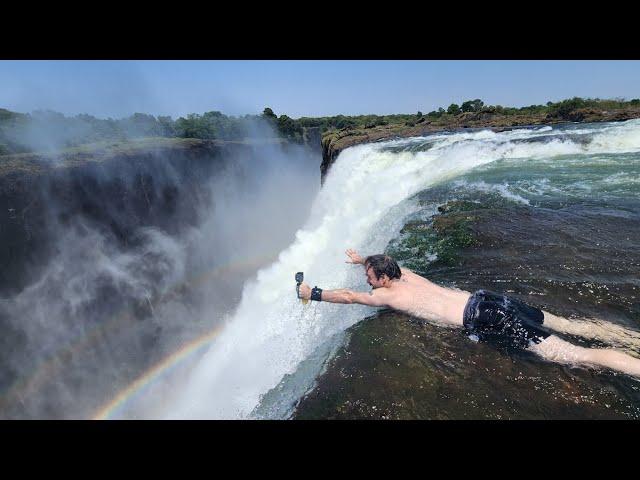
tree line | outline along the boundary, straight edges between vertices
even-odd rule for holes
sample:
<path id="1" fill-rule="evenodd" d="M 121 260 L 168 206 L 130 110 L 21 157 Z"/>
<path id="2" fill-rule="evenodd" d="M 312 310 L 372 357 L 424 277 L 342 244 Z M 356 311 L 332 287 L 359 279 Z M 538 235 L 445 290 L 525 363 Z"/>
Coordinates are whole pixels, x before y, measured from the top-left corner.
<path id="1" fill-rule="evenodd" d="M 200 114 L 190 114 L 174 120 L 169 116 L 155 116 L 143 113 L 135 113 L 129 117 L 118 119 L 109 118 L 101 119 L 85 114 L 68 117 L 60 113 L 47 110 L 23 114 L 0 108 L 0 154 L 21 153 L 33 151 L 62 149 L 84 144 L 110 140 L 124 141 L 135 138 L 158 137 L 193 138 L 227 140 L 241 140 L 247 138 L 278 137 L 297 142 L 303 142 L 303 128 L 287 115 L 276 116 L 270 108 L 266 108 L 262 115 L 228 116 L 218 111 L 211 111 Z"/>
<path id="2" fill-rule="evenodd" d="M 546 114 L 553 117 L 564 118 L 570 113 L 578 109 L 585 108 L 608 109 L 612 110 L 624 108 L 630 106 L 636 106 L 640 105 L 640 99 L 634 99 L 627 101 L 620 99 L 615 100 L 591 99 L 585 99 L 578 97 L 564 100 L 557 102 L 547 102 L 546 105 L 532 105 L 519 108 L 509 107 L 504 107 L 500 105 L 485 105 L 483 101 L 479 99 L 465 101 L 460 105 L 454 103 L 450 104 L 446 111 L 442 108 L 428 113 L 427 116 L 434 117 L 438 117 L 446 113 L 450 115 L 459 115 L 466 112 L 482 112 L 499 114 L 504 115 L 527 114 Z"/>
<path id="3" fill-rule="evenodd" d="M 129 117 L 118 119 L 101 119 L 85 114 L 68 117 L 60 113 L 46 110 L 23 114 L 0 108 L 0 155 L 6 154 L 58 149 L 107 140 L 125 141 L 132 138 L 153 137 L 198 138 L 202 139 L 241 140 L 247 138 L 276 137 L 299 143 L 305 142 L 305 129 L 317 129 L 321 134 L 327 131 L 355 128 L 371 128 L 382 125 L 403 123 L 412 126 L 429 120 L 443 122 L 468 112 L 492 115 L 546 115 L 560 119 L 569 118 L 570 113 L 581 108 L 612 110 L 640 105 L 640 99 L 624 100 L 586 99 L 575 97 L 557 102 L 548 102 L 544 105 L 532 105 L 519 108 L 485 104 L 481 99 L 466 100 L 459 105 L 452 102 L 446 109 L 442 107 L 424 114 L 420 110 L 415 114 L 303 117 L 294 119 L 284 114 L 277 116 L 269 106 L 259 115 L 229 116 L 217 111 L 211 111 L 200 114 L 193 113 L 173 120 L 170 116 L 155 116 L 143 113 L 135 113 Z"/>

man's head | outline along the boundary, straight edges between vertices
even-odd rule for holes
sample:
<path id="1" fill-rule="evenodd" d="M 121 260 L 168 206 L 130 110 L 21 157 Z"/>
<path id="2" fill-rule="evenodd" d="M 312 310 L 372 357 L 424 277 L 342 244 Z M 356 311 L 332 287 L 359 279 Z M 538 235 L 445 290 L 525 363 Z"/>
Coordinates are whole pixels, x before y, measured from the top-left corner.
<path id="1" fill-rule="evenodd" d="M 388 255 L 379 254 L 367 257 L 364 264 L 368 283 L 374 288 L 376 288 L 388 286 L 393 279 L 399 279 L 401 276 L 401 271 L 396 261 Z"/>

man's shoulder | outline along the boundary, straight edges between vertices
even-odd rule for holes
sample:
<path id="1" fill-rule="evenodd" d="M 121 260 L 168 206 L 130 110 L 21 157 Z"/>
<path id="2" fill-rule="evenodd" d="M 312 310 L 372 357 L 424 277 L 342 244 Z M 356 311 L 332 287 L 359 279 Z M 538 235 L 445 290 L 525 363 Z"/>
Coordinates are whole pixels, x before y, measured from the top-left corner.
<path id="1" fill-rule="evenodd" d="M 375 288 L 368 292 L 369 295 L 378 298 L 386 298 L 390 292 L 388 292 L 389 288 L 386 288 L 383 287 L 379 288 Z"/>
<path id="2" fill-rule="evenodd" d="M 375 296 L 381 299 L 389 300 L 400 297 L 403 293 L 406 287 L 406 286 L 395 285 L 391 287 L 384 287 L 375 289 L 370 292 L 370 294 Z"/>

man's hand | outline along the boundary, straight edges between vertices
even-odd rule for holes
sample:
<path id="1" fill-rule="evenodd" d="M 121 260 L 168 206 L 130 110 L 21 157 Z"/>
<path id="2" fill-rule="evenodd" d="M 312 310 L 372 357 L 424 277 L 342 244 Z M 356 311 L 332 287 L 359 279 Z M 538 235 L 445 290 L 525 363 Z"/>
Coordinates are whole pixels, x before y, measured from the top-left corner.
<path id="1" fill-rule="evenodd" d="M 353 249 L 348 249 L 347 248 L 346 253 L 350 260 L 345 261 L 345 263 L 358 264 L 364 264 L 364 259 Z"/>
<path id="2" fill-rule="evenodd" d="M 303 282 L 303 283 L 300 284 L 298 292 L 299 298 L 303 299 L 310 300 L 311 294 L 311 290 L 310 286 Z"/>

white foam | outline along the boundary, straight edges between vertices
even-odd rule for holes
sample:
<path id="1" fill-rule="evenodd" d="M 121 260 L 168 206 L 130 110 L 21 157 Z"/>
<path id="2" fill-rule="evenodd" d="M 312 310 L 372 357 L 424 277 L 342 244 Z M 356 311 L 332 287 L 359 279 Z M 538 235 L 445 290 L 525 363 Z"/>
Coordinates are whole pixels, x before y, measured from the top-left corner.
<path id="1" fill-rule="evenodd" d="M 622 123 L 618 125 L 611 125 L 604 128 L 594 135 L 588 150 L 594 153 L 618 153 L 635 152 L 640 151 L 640 119 Z"/>
<path id="2" fill-rule="evenodd" d="M 640 184 L 640 175 L 636 175 L 630 174 L 626 172 L 619 172 L 608 176 L 602 179 L 603 183 L 614 185 L 619 185 Z"/>
<path id="3" fill-rule="evenodd" d="M 456 181 L 454 185 L 458 187 L 463 186 L 468 189 L 473 189 L 485 192 L 490 192 L 497 193 L 504 198 L 526 205 L 530 205 L 529 200 L 516 194 L 510 190 L 510 186 L 504 183 L 500 184 L 489 184 L 483 181 L 475 182 Z"/>

